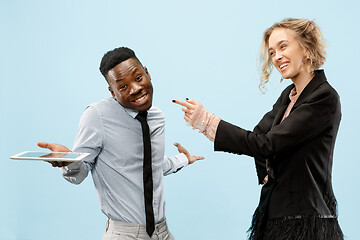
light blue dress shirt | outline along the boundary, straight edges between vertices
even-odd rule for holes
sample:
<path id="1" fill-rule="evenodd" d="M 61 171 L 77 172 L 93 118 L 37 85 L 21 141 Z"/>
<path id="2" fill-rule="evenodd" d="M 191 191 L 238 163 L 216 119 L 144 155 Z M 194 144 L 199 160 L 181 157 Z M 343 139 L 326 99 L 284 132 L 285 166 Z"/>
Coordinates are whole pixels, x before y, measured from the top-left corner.
<path id="1" fill-rule="evenodd" d="M 115 99 L 109 98 L 88 106 L 81 117 L 73 151 L 91 154 L 82 161 L 73 163 L 60 169 L 64 178 L 73 184 L 80 184 L 87 176 L 90 170 L 99 199 L 101 210 L 110 219 L 123 222 L 145 224 L 145 214 L 143 184 L 143 144 L 141 124 L 135 117 L 139 112 L 122 107 Z M 150 130 L 152 149 L 153 191 L 153 208 L 156 223 L 162 222 L 165 218 L 165 201 L 163 187 L 163 176 L 177 171 L 188 164 L 188 158 L 183 154 L 179 154 L 173 157 L 164 157 L 164 133 L 165 121 L 164 116 L 160 109 L 152 106 L 148 111 L 148 123 Z"/>

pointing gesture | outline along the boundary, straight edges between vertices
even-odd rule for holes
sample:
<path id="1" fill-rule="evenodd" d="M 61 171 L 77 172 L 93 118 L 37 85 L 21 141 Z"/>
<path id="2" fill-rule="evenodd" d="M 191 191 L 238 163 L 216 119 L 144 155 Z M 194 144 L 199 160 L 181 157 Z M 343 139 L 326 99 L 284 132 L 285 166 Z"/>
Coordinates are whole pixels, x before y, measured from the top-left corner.
<path id="1" fill-rule="evenodd" d="M 173 100 L 173 102 L 182 106 L 183 106 L 182 111 L 184 111 L 184 119 L 194 128 L 200 130 L 200 132 L 205 133 L 207 127 L 210 122 L 215 115 L 210 113 L 203 107 L 201 103 L 194 100 L 186 99 L 186 101 L 185 102 L 180 100 Z"/>

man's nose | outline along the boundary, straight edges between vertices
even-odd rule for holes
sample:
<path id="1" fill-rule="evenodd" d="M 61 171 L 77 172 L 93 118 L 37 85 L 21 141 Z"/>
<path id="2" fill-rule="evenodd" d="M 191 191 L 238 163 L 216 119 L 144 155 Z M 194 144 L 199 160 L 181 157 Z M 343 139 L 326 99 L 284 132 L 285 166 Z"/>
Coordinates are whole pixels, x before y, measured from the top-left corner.
<path id="1" fill-rule="evenodd" d="M 141 89 L 141 88 L 142 87 L 137 84 L 132 84 L 130 91 L 130 94 L 133 95 L 137 94 Z"/>

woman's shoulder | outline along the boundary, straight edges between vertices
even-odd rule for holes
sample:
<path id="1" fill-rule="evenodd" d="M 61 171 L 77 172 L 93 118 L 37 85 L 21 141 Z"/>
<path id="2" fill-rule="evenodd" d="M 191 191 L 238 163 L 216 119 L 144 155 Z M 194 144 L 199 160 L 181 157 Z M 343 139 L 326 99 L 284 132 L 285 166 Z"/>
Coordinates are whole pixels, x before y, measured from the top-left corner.
<path id="1" fill-rule="evenodd" d="M 328 81 L 326 76 L 324 70 L 320 69 L 315 71 L 315 76 L 313 80 L 311 81 L 315 80 L 316 82 L 317 83 L 313 84 L 315 88 L 313 92 L 313 94 L 323 96 L 331 96 L 332 98 L 339 99 L 339 95 L 337 92 L 331 85 Z"/>
<path id="2" fill-rule="evenodd" d="M 339 103 L 340 101 L 340 97 L 337 91 L 331 85 L 328 81 L 324 81 L 312 94 L 312 96 L 316 98 L 324 98 L 334 103 Z"/>

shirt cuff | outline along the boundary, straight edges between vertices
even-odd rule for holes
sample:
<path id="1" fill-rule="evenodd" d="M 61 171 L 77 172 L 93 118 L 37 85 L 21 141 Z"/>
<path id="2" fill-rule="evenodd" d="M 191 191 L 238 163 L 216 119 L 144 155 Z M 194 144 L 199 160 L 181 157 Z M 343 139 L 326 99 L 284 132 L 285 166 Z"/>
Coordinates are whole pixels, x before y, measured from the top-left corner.
<path id="1" fill-rule="evenodd" d="M 221 118 L 220 117 L 215 115 L 215 116 L 211 121 L 205 132 L 206 137 L 211 141 L 214 142 L 214 141 L 216 134 L 217 129 L 219 124 L 221 120 Z"/>
<path id="2" fill-rule="evenodd" d="M 181 169 L 189 164 L 189 161 L 185 154 L 181 153 L 180 154 L 173 156 L 173 161 L 175 172 L 179 171 Z"/>
<path id="3" fill-rule="evenodd" d="M 82 161 L 77 161 L 75 162 L 74 162 L 66 166 L 62 167 L 59 168 L 62 175 L 65 176 L 75 170 L 79 170 L 81 167 Z"/>

